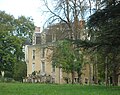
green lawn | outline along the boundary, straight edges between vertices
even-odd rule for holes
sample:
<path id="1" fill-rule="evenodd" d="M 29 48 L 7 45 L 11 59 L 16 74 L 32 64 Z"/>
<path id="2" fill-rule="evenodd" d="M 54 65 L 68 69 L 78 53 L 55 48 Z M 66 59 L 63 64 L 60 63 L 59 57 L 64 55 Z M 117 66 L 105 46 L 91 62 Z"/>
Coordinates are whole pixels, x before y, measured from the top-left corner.
<path id="1" fill-rule="evenodd" d="M 120 95 L 120 87 L 113 87 L 97 86 L 88 86 L 72 85 L 60 85 L 44 84 L 34 84 L 30 83 L 32 84 L 16 83 L 0 83 L 0 95 Z"/>

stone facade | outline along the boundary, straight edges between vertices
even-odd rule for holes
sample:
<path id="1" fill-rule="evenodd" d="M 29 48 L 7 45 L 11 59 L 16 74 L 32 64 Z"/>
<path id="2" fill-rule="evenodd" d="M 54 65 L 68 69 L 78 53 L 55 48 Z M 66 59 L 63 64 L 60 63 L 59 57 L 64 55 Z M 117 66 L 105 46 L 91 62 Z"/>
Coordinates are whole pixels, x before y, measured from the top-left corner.
<path id="1" fill-rule="evenodd" d="M 36 28 L 36 29 L 33 36 L 33 41 L 32 45 L 26 45 L 25 48 L 25 59 L 27 66 L 27 78 L 23 80 L 25 81 L 23 82 L 40 82 L 44 83 L 46 82 L 53 83 L 57 83 L 61 84 L 66 83 L 66 77 L 69 77 L 69 82 L 71 83 L 72 76 L 70 75 L 72 74 L 67 74 L 63 72 L 61 68 L 57 68 L 52 65 L 52 52 L 53 54 L 51 47 L 55 46 L 54 45 L 54 43 L 57 39 L 59 40 L 60 38 L 57 38 L 56 35 L 61 36 L 52 32 L 49 32 L 48 34 L 48 30 L 44 30 L 47 32 L 44 32 L 40 33 L 40 29 L 38 28 Z M 88 84 L 90 79 L 89 80 L 90 74 L 89 72 L 90 66 L 86 64 L 83 69 L 81 80 L 82 83 L 84 83 Z M 78 83 L 78 78 L 76 73 L 75 76 L 75 80 L 74 78 L 75 83 Z M 92 72 L 91 75 L 93 75 Z M 62 35 L 62 32 L 61 33 Z M 40 39 L 37 39 L 38 38 Z"/>

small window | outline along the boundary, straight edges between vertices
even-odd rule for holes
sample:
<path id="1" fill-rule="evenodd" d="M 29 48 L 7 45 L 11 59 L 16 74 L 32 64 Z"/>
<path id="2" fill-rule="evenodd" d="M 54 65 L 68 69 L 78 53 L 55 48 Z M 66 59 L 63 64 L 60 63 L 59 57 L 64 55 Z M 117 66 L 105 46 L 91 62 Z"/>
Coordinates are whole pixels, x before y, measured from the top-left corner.
<path id="1" fill-rule="evenodd" d="M 52 65 L 52 72 L 55 72 L 55 65 Z"/>
<path id="2" fill-rule="evenodd" d="M 45 72 L 45 62 L 42 62 L 42 72 Z"/>
<path id="3" fill-rule="evenodd" d="M 45 54 L 45 49 L 44 47 L 41 51 L 41 57 L 44 58 Z"/>
<path id="4" fill-rule="evenodd" d="M 36 37 L 36 44 L 41 44 L 41 37 Z"/>
<path id="5" fill-rule="evenodd" d="M 35 59 L 35 50 L 33 50 L 33 57 L 32 55 L 34 61 Z"/>
<path id="6" fill-rule="evenodd" d="M 32 72 L 36 71 L 35 70 L 35 63 L 32 63 Z"/>

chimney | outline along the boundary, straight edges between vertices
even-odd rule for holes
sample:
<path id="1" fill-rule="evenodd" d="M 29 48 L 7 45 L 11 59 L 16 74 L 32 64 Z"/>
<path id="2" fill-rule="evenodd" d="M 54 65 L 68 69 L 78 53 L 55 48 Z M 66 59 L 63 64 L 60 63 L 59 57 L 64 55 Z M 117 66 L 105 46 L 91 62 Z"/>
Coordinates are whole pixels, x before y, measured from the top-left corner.
<path id="1" fill-rule="evenodd" d="M 84 28 L 85 22 L 84 20 L 80 20 L 79 22 L 80 26 L 80 28 Z"/>
<path id="2" fill-rule="evenodd" d="M 35 26 L 37 27 L 35 27 L 35 32 L 40 32 L 40 27 Z"/>

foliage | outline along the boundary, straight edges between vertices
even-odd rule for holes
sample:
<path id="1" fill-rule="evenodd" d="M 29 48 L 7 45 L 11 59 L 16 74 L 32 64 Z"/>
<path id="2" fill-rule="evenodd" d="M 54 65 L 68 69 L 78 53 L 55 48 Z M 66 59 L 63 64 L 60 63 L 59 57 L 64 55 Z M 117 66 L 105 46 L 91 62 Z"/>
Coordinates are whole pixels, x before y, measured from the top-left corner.
<path id="1" fill-rule="evenodd" d="M 74 72 L 76 71 L 78 74 L 79 80 L 80 78 L 82 73 L 81 70 L 82 72 L 83 60 L 83 56 L 82 51 L 80 54 L 80 49 L 76 50 L 78 49 L 74 49 L 76 48 L 72 46 L 74 45 L 69 41 L 67 40 L 62 40 L 61 42 L 60 40 L 53 51 L 53 65 L 54 65 L 59 68 L 63 68 L 61 69 L 68 74 L 71 73 L 72 75 L 72 77 L 74 77 Z M 73 78 L 72 83 L 74 83 L 74 78 Z"/>
<path id="2" fill-rule="evenodd" d="M 96 57 L 93 57 L 94 63 L 99 63 L 98 65 L 99 70 L 97 70 L 101 73 L 103 73 L 99 75 L 104 79 L 112 76 L 113 78 L 113 84 L 115 84 L 116 85 L 118 77 L 120 70 L 120 63 L 119 65 L 120 59 L 119 61 L 120 55 L 119 53 L 120 49 L 120 31 L 119 33 L 120 27 L 120 1 L 118 0 L 73 0 L 53 0 L 57 2 L 54 3 L 55 6 L 53 8 L 49 7 L 47 0 L 43 0 L 47 9 L 47 13 L 48 11 L 51 15 L 47 22 L 51 22 L 48 24 L 50 24 L 58 20 L 58 22 L 62 22 L 66 23 L 67 27 L 69 33 L 68 34 L 70 40 L 73 41 L 76 46 L 81 48 L 90 50 L 95 52 L 100 59 L 97 59 L 97 62 L 94 61 L 96 61 Z M 84 30 L 84 25 L 82 25 L 82 28 L 79 25 L 80 20 L 82 19 L 83 20 L 85 16 L 84 15 L 88 10 L 90 15 L 90 16 L 88 20 L 88 28 L 89 28 L 87 32 L 85 31 L 85 35 L 83 35 L 82 30 L 81 32 L 82 29 Z M 57 58 L 59 58 L 58 64 L 59 67 L 62 66 L 68 62 L 69 63 L 69 59 L 67 62 L 64 60 L 67 60 L 66 57 L 64 59 L 64 53 L 60 54 L 61 53 L 58 53 Z M 72 47 L 73 49 L 71 57 L 68 52 L 66 55 L 70 56 L 69 58 L 71 63 L 74 63 L 74 61 L 73 61 L 76 57 L 75 50 L 76 49 Z M 87 39 L 82 40 L 81 37 L 82 39 L 81 35 L 82 33 L 82 36 L 86 36 Z M 75 67 L 70 64 L 68 66 L 73 67 Z M 60 49 L 56 49 L 57 53 L 59 50 Z M 92 4 L 95 4 L 94 8 Z M 105 73 L 106 73 L 106 75 L 102 75 Z M 93 14 L 93 9 L 94 9 L 94 13 Z M 63 49 L 65 53 L 67 50 L 66 51 Z M 59 63 L 62 62 L 64 63 Z"/>
<path id="3" fill-rule="evenodd" d="M 94 43 L 94 47 L 96 47 L 98 53 L 99 50 L 100 55 L 104 57 L 104 63 L 103 61 L 104 68 L 102 69 L 106 68 L 107 72 L 106 70 L 107 75 L 104 77 L 112 77 L 113 79 L 113 85 L 117 85 L 118 83 L 118 77 L 120 69 L 120 65 L 119 63 L 120 61 L 119 59 L 120 55 L 119 57 L 120 52 L 119 54 L 120 48 L 119 50 L 120 44 L 119 45 L 120 41 L 120 35 L 119 37 L 120 33 L 119 34 L 120 27 L 119 29 L 120 23 L 120 15 L 119 17 L 120 13 L 120 2 L 112 2 L 112 5 L 111 3 L 109 4 L 103 9 L 97 11 L 92 15 L 91 15 L 89 20 L 88 22 L 89 28 L 90 26 L 90 31 L 89 33 L 91 37 L 91 42 L 96 43 L 95 45 Z M 113 0 L 115 1 L 117 0 Z M 107 78 L 106 80 L 108 80 Z"/>
<path id="4" fill-rule="evenodd" d="M 0 11 L 0 72 L 3 71 L 11 73 L 12 77 L 11 75 L 12 78 L 16 72 L 14 70 L 15 64 L 20 63 L 18 64 L 22 64 L 18 66 L 20 66 L 22 66 L 24 57 L 23 46 L 25 42 L 25 40 L 29 38 L 30 40 L 31 38 L 31 36 L 34 29 L 34 25 L 31 19 L 29 18 L 25 18 L 27 17 L 22 16 L 17 19 L 15 19 L 12 15 L 8 14 L 3 11 Z M 16 69 L 17 70 L 19 70 L 18 67 L 16 67 Z M 7 75 L 6 77 L 8 77 Z M 21 68 L 23 67 L 20 67 Z"/>
<path id="5" fill-rule="evenodd" d="M 27 17 L 27 18 L 23 16 L 19 16 L 21 17 L 18 17 L 18 19 L 15 19 L 15 31 L 13 32 L 14 34 L 12 35 L 14 35 L 21 38 L 25 38 L 30 40 L 31 43 L 32 41 L 32 37 L 34 29 L 34 27 L 35 27 L 33 22 L 32 19 L 33 18 Z"/>
<path id="6" fill-rule="evenodd" d="M 119 54 L 120 48 L 120 31 L 119 33 L 120 27 L 119 29 L 120 23 L 120 2 L 116 0 L 102 0 L 105 2 L 100 3 L 99 7 L 100 6 L 105 6 L 95 10 L 97 11 L 89 17 L 88 22 L 89 31 L 88 32 L 88 38 L 90 39 L 80 40 L 81 39 L 75 40 L 73 42 L 78 45 L 77 46 L 81 48 L 81 47 L 85 49 L 89 50 L 93 52 L 94 51 L 96 55 L 97 53 L 98 59 L 97 57 L 98 74 L 100 78 L 104 81 L 106 81 L 106 85 L 108 81 L 108 77 L 112 77 L 112 81 L 113 85 L 117 85 L 118 83 L 118 75 L 120 75 L 120 63 L 119 57 L 120 59 L 120 52 Z M 96 61 L 96 59 L 97 58 L 93 57 L 93 60 Z"/>
<path id="7" fill-rule="evenodd" d="M 26 77 L 27 73 L 27 66 L 25 62 L 17 62 L 19 63 L 15 63 L 14 68 L 14 74 L 13 78 L 17 81 L 21 81 L 22 83 L 23 78 Z M 19 67 L 19 68 L 18 69 L 18 67 Z"/>
<path id="8" fill-rule="evenodd" d="M 75 57 L 72 45 L 69 41 L 63 40 L 64 41 L 59 41 L 57 47 L 56 46 L 54 50 L 53 53 L 54 51 L 53 56 L 53 63 L 54 61 L 53 65 L 54 64 L 58 67 L 63 68 L 65 72 L 70 72 L 70 70 L 73 66 L 72 65 L 75 58 Z"/>

